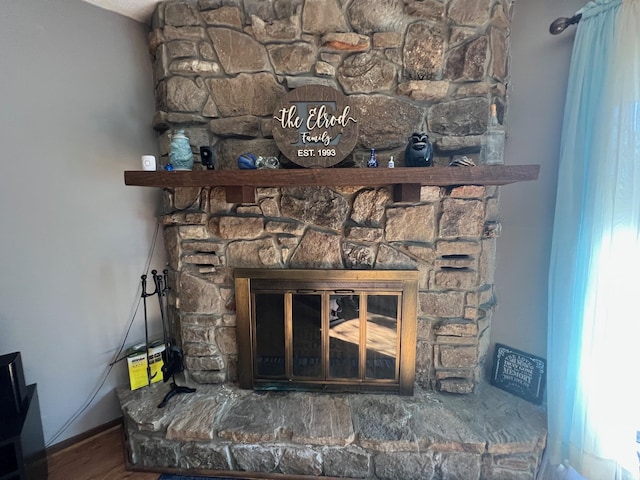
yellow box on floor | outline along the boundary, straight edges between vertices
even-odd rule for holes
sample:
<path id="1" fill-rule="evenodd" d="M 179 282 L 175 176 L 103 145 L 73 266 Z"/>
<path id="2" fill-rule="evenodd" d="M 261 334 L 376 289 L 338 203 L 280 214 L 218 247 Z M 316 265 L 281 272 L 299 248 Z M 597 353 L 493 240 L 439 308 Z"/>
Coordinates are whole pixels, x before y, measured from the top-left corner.
<path id="1" fill-rule="evenodd" d="M 149 376 L 152 384 L 163 380 L 163 372 L 162 374 L 163 360 L 162 355 L 165 349 L 164 343 L 158 342 L 153 342 L 148 349 L 148 357 L 144 351 L 144 344 L 134 346 L 127 358 L 130 386 L 131 390 L 135 390 L 142 387 L 149 385 Z M 147 370 L 147 357 L 148 359 L 149 373 Z"/>

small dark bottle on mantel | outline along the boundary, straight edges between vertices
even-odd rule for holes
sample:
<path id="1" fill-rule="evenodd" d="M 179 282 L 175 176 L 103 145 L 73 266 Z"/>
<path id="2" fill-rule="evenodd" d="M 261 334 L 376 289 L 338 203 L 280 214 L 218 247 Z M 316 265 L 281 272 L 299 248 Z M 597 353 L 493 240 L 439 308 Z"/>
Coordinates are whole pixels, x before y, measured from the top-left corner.
<path id="1" fill-rule="evenodd" d="M 372 168 L 376 168 L 379 166 L 376 157 L 376 153 L 374 148 L 371 149 L 370 159 L 368 160 L 367 167 Z"/>

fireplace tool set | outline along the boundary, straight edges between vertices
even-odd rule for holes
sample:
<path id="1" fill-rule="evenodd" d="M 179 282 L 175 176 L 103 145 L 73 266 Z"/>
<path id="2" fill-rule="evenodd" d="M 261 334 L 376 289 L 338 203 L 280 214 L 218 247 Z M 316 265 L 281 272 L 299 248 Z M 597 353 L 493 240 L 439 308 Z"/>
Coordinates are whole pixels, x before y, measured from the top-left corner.
<path id="1" fill-rule="evenodd" d="M 163 332 L 163 341 L 165 348 L 162 354 L 163 363 L 162 370 L 164 383 L 171 379 L 171 389 L 164 397 L 158 408 L 163 408 L 174 395 L 185 393 L 194 393 L 196 389 L 184 386 L 178 386 L 175 379 L 175 374 L 183 371 L 183 353 L 181 348 L 176 344 L 170 333 L 168 313 L 168 293 L 170 289 L 168 282 L 168 270 L 164 269 L 162 276 L 155 270 L 151 271 L 155 288 L 153 292 L 147 292 L 147 275 L 142 275 L 141 279 L 142 291 L 141 295 L 143 302 L 145 334 L 145 345 L 148 353 L 149 344 L 148 331 L 147 302 L 147 298 L 156 295 L 158 296 L 158 300 Z M 147 375 L 150 384 L 152 376 L 149 362 L 147 360 Z"/>

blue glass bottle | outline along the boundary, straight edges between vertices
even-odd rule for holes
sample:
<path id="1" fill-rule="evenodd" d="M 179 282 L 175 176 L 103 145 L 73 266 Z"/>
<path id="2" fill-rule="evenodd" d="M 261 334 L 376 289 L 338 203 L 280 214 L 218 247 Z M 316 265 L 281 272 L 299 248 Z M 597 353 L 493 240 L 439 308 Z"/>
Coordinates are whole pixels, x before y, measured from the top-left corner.
<path id="1" fill-rule="evenodd" d="M 376 158 L 376 153 L 374 148 L 372 148 L 370 158 L 367 163 L 367 167 L 372 168 L 377 168 L 378 166 L 378 162 Z"/>

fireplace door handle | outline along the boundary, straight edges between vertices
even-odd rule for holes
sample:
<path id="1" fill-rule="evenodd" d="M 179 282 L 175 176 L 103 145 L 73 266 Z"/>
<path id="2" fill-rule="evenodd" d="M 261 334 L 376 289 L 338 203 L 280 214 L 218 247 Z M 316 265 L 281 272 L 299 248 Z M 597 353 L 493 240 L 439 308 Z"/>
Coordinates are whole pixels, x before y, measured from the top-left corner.
<path id="1" fill-rule="evenodd" d="M 297 289 L 296 292 L 302 294 L 317 293 L 318 291 L 314 289 Z"/>
<path id="2" fill-rule="evenodd" d="M 351 294 L 355 293 L 355 290 L 347 289 L 343 289 L 345 290 L 334 290 L 334 293 L 337 294 Z"/>

